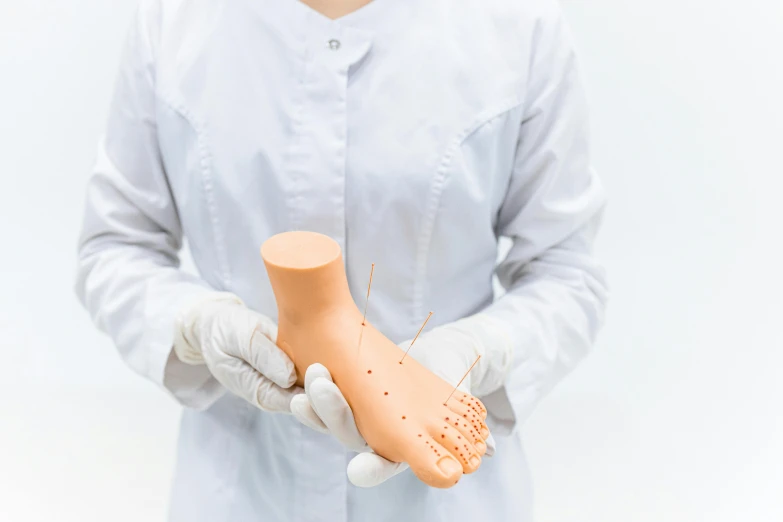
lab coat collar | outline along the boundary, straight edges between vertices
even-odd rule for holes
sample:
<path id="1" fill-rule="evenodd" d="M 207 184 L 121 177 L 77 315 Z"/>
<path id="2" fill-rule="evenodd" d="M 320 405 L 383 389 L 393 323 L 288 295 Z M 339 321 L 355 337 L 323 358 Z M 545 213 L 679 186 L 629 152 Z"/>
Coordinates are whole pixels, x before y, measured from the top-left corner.
<path id="1" fill-rule="evenodd" d="M 392 0 L 374 0 L 362 8 L 336 20 L 332 20 L 298 0 L 253 0 L 248 2 L 264 23 L 270 27 L 289 48 L 295 49 L 303 55 L 322 54 L 332 63 L 338 63 L 347 67 L 360 61 L 369 51 L 372 45 L 374 33 L 388 30 L 400 20 L 401 16 L 410 11 L 391 4 Z"/>

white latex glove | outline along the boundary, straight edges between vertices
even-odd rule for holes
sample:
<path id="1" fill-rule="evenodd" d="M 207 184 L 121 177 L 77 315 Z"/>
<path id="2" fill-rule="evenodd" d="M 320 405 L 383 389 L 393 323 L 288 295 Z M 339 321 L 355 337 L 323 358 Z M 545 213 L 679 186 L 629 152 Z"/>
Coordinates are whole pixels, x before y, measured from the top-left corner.
<path id="1" fill-rule="evenodd" d="M 241 300 L 233 294 L 216 292 L 183 310 L 177 321 L 174 345 L 174 351 L 181 361 L 188 364 L 206 364 L 212 374 L 225 388 L 264 411 L 290 413 L 291 400 L 304 390 L 293 386 L 296 380 L 295 366 L 288 356 L 276 345 L 277 327 L 271 319 L 247 308 Z"/>
<path id="2" fill-rule="evenodd" d="M 480 355 L 481 359 L 459 386 L 460 390 L 478 397 L 494 392 L 502 386 L 511 362 L 511 346 L 487 316 L 478 315 L 434 329 L 419 337 L 409 354 L 434 373 L 453 385 L 457 384 Z M 305 394 L 294 398 L 291 403 L 291 410 L 300 422 L 317 431 L 333 435 L 350 449 L 359 453 L 349 464 L 347 472 L 350 481 L 358 487 L 372 487 L 380 484 L 408 468 L 408 464 L 391 462 L 373 452 L 359 432 L 350 407 L 326 368 L 318 363 L 308 367 L 305 377 Z M 494 440 L 491 435 L 487 441 L 487 456 L 493 456 L 495 449 Z M 410 345 L 410 340 L 398 345 L 406 351 Z"/>

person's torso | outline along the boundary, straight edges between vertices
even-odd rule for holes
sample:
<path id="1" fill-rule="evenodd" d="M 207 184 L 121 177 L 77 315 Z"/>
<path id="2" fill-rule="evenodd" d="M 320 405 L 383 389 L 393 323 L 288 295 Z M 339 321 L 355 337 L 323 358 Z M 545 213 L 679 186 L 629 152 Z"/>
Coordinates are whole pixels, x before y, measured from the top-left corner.
<path id="1" fill-rule="evenodd" d="M 395 343 L 413 336 L 429 311 L 435 311 L 429 327 L 457 320 L 486 306 L 493 298 L 492 277 L 497 255 L 496 219 L 508 185 L 519 134 L 535 16 L 503 0 L 486 3 L 445 1 L 379 0 L 337 22 L 330 21 L 295 0 L 164 0 L 156 70 L 156 115 L 162 159 L 193 258 L 203 278 L 218 289 L 234 292 L 253 308 L 274 318 L 277 311 L 258 248 L 270 235 L 289 230 L 311 230 L 332 236 L 343 248 L 349 284 L 358 303 L 363 299 L 372 262 L 376 264 L 367 317 Z M 205 413 L 186 412 L 176 482 L 181 485 L 189 465 L 216 476 L 214 486 L 268 488 L 268 503 L 280 511 L 252 518 L 230 517 L 224 520 L 336 521 L 347 520 L 434 520 L 451 510 L 434 507 L 448 500 L 476 518 L 485 488 L 527 488 L 526 471 L 518 438 L 499 443 L 508 447 L 504 460 L 485 464 L 477 477 L 451 492 L 430 492 L 408 473 L 375 490 L 365 491 L 347 486 L 345 453 L 326 438 L 298 427 L 293 420 L 249 411 L 229 397 Z M 375 498 L 390 514 L 362 518 Z M 233 431 L 210 422 L 224 415 L 234 415 L 223 422 L 244 424 Z M 508 497 L 493 508 L 500 515 L 520 500 Z M 332 517 L 298 504 L 333 508 Z M 211 464 L 184 462 L 195 458 L 220 459 Z M 230 460 L 231 453 L 252 447 L 253 451 Z M 231 493 L 240 500 L 247 492 Z"/>

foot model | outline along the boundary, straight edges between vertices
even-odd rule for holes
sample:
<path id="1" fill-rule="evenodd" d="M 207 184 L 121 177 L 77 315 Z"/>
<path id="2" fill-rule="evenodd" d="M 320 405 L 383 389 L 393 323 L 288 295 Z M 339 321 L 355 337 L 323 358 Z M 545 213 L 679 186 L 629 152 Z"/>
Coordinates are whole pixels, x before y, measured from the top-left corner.
<path id="1" fill-rule="evenodd" d="M 407 462 L 418 478 L 430 486 L 442 488 L 450 487 L 458 482 L 463 473 L 471 473 L 480 466 L 489 432 L 484 422 L 486 410 L 479 400 L 454 388 L 420 364 L 411 355 L 403 358 L 404 352 L 363 319 L 350 294 L 339 245 L 329 237 L 311 232 L 288 232 L 271 237 L 260 249 L 278 305 L 278 346 L 286 352 L 296 366 L 299 386 L 303 384 L 304 373 L 311 364 L 321 363 L 328 369 L 350 406 L 361 434 L 376 453 L 393 462 Z"/>

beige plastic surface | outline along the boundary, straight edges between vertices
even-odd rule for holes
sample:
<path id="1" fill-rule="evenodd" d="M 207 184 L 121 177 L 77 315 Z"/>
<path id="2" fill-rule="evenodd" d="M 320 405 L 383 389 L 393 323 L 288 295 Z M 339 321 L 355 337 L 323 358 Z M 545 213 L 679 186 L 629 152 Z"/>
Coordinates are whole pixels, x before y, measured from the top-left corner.
<path id="1" fill-rule="evenodd" d="M 422 366 L 410 355 L 400 364 L 404 352 L 367 322 L 362 326 L 363 316 L 351 297 L 344 269 L 340 247 L 334 240 L 321 234 L 297 231 L 276 235 L 265 242 L 261 250 L 278 306 L 278 344 L 292 359 L 297 369 L 298 383 L 302 385 L 305 371 L 312 363 L 321 363 L 329 370 L 352 409 L 361 434 L 377 453 L 394 462 L 407 462 L 419 479 L 431 486 L 443 488 L 456 484 L 463 473 L 470 473 L 479 468 L 489 432 L 485 424 L 486 410 L 478 399 L 458 391 L 447 401 L 454 388 Z"/>

